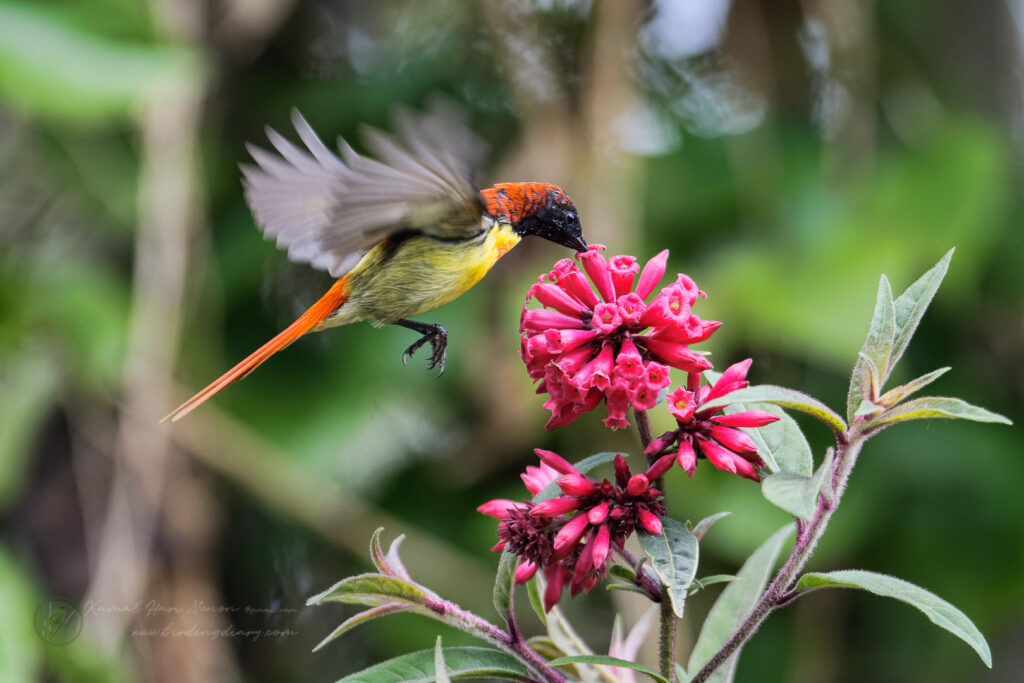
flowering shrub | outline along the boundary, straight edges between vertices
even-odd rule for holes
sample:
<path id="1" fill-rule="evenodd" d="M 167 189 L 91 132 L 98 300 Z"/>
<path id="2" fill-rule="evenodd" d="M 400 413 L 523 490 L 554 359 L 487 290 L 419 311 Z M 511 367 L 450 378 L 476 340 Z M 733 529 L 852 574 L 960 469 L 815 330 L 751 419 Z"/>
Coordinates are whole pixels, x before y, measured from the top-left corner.
<path id="1" fill-rule="evenodd" d="M 444 599 L 412 578 L 398 555 L 399 536 L 384 553 L 378 529 L 371 540 L 370 554 L 377 571 L 344 579 L 309 602 L 337 601 L 370 606 L 341 624 L 322 644 L 373 618 L 409 610 L 466 631 L 490 646 L 478 648 L 437 647 L 396 658 L 361 671 L 355 678 L 365 682 L 483 677 L 561 683 L 567 678 L 632 683 L 634 669 L 665 683 L 732 679 L 722 671 L 770 614 L 823 587 L 858 588 L 909 603 L 970 645 L 990 667 L 991 655 L 984 637 L 964 614 L 932 593 L 900 579 L 859 570 L 801 573 L 839 504 L 863 444 L 882 429 L 907 420 L 944 417 L 1006 423 L 1006 418 L 950 397 L 909 398 L 943 373 L 936 371 L 889 390 L 882 390 L 943 278 L 952 252 L 895 300 L 884 276 L 870 328 L 852 374 L 845 418 L 805 393 L 773 385 L 748 386 L 749 359 L 733 364 L 717 376 L 705 356 L 689 347 L 708 339 L 721 323 L 698 319 L 691 309 L 703 292 L 684 274 L 651 298 L 664 276 L 669 252 L 663 251 L 641 267 L 633 256 L 605 257 L 597 244 L 575 261 L 564 259 L 532 286 L 522 316 L 521 356 L 552 414 L 546 428 L 555 429 L 604 404 L 608 428 L 628 427 L 627 412 L 632 409 L 645 462 L 632 468 L 624 453 L 598 453 L 573 464 L 556 453 L 536 448 L 539 464 L 527 466 L 522 478 L 530 497 L 520 500 L 494 499 L 477 508 L 497 520 L 499 562 L 493 602 L 504 625 L 499 626 Z M 677 464 L 692 478 L 701 457 L 718 469 L 759 483 L 764 498 L 795 517 L 754 551 L 735 577 L 697 577 L 700 540 L 722 513 L 690 525 L 668 516 L 663 482 Z M 653 603 L 660 618 L 659 672 L 634 662 L 651 620 L 642 618 L 625 638 L 617 629 L 607 655 L 594 654 L 576 633 L 557 606 L 567 586 L 571 596 L 590 591 L 606 578 L 610 588 L 639 592 Z M 685 665 L 675 654 L 675 629 L 689 594 L 732 579 L 719 596 Z M 797 425 L 779 408 L 807 413 L 831 430 L 836 442 L 815 464 Z M 524 637 L 513 607 L 516 586 L 522 584 L 547 634 L 536 640 Z M 663 402 L 676 427 L 652 439 L 646 413 Z M 772 567 L 796 531 L 788 557 L 773 577 Z M 671 369 L 685 372 L 685 383 L 672 388 Z M 592 474 L 595 468 L 611 463 L 611 477 Z"/>

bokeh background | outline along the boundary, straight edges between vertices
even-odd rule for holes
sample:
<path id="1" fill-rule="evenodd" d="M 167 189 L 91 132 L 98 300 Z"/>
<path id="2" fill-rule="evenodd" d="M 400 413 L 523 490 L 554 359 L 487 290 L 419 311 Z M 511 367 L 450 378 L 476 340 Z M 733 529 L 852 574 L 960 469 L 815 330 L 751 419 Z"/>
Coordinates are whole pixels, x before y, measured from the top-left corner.
<path id="1" fill-rule="evenodd" d="M 471 292 L 428 317 L 452 331 L 445 376 L 398 362 L 412 332 L 359 325 L 305 338 L 179 424 L 157 425 L 159 417 L 289 323 L 330 285 L 328 276 L 290 262 L 255 230 L 238 182 L 247 141 L 265 145 L 264 124 L 290 134 L 289 110 L 297 106 L 324 137 L 356 140 L 361 122 L 388 129 L 395 104 L 420 107 L 438 93 L 456 101 L 492 148 L 486 180 L 541 180 L 562 185 L 579 205 L 588 239 L 645 259 L 668 246 L 671 271 L 687 271 L 710 296 L 697 313 L 725 323 L 708 347 L 718 368 L 751 355 L 753 380 L 793 386 L 841 409 L 851 366 L 867 329 L 880 272 L 900 291 L 955 245 L 950 273 L 898 372 L 897 381 L 951 364 L 936 388 L 1020 420 L 1024 377 L 1024 206 L 1020 171 L 1024 150 L 1024 2 L 819 0 L 768 1 L 407 0 L 2 0 L 0 21 L 0 681 L 330 681 L 388 656 L 433 645 L 437 624 L 400 615 L 362 627 L 314 655 L 309 650 L 353 609 L 303 607 L 307 597 L 368 566 L 365 547 L 373 528 L 407 534 L 403 552 L 414 575 L 444 595 L 489 617 L 494 523 L 473 510 L 489 497 L 522 497 L 517 475 L 541 446 L 575 460 L 601 450 L 639 451 L 635 432 L 608 432 L 594 413 L 553 434 L 517 356 L 519 310 L 528 285 L 564 252 L 548 242 L 525 241 Z M 742 681 L 1018 681 L 1024 678 L 1024 451 L 1018 428 L 932 421 L 891 429 L 869 443 L 812 569 L 864 568 L 905 577 L 952 601 L 976 622 L 993 646 L 995 669 L 988 672 L 969 648 L 901 604 L 849 591 L 821 592 L 774 616 L 745 650 L 738 671 Z M 704 541 L 701 575 L 735 571 L 748 553 L 787 520 L 749 483 L 705 465 L 694 478 L 669 476 L 672 515 L 688 520 L 731 509 Z M 638 601 L 599 590 L 568 605 L 595 650 L 606 648 L 613 608 L 638 616 Z M 80 636 L 65 646 L 47 644 L 33 630 L 36 611 L 56 597 L 80 606 L 86 614 Z M 679 638 L 686 654 L 717 588 L 692 599 Z M 819 459 L 828 439 L 817 424 L 804 423 Z M 447 645 L 467 642 L 444 629 Z"/>

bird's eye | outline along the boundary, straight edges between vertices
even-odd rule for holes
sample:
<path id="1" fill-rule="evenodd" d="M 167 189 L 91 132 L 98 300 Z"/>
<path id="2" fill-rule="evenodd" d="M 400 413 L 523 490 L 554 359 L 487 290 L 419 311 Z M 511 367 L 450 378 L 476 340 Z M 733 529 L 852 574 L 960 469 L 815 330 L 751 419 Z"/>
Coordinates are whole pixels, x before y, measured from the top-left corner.
<path id="1" fill-rule="evenodd" d="M 578 217 L 576 213 L 570 212 L 566 214 L 566 218 L 567 222 L 571 225 L 576 225 L 578 222 Z"/>

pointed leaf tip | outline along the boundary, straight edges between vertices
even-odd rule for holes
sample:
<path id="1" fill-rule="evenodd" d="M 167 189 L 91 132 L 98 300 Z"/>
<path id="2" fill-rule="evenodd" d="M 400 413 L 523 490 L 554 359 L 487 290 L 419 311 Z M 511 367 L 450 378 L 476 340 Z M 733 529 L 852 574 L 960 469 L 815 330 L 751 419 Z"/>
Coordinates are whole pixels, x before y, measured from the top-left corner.
<path id="1" fill-rule="evenodd" d="M 801 577 L 797 585 L 798 590 L 829 587 L 859 588 L 883 597 L 894 598 L 912 606 L 924 613 L 935 624 L 955 635 L 972 647 L 988 668 L 992 666 L 991 652 L 987 641 L 971 620 L 960 610 L 927 590 L 901 579 L 864 570 L 842 570 L 825 573 L 810 573 Z"/>

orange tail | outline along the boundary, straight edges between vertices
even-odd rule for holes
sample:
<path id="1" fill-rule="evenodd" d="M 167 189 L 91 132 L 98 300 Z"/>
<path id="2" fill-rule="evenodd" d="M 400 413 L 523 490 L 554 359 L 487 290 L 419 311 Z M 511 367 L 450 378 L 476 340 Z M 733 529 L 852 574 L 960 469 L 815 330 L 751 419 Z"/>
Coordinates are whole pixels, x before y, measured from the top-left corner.
<path id="1" fill-rule="evenodd" d="M 277 352 L 282 350 L 298 338 L 311 330 L 337 310 L 348 298 L 346 283 L 346 277 L 342 277 L 330 288 L 326 294 L 286 328 L 246 358 L 161 420 L 161 423 L 167 420 L 177 421 L 192 411 L 222 389 L 247 375 Z"/>

